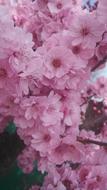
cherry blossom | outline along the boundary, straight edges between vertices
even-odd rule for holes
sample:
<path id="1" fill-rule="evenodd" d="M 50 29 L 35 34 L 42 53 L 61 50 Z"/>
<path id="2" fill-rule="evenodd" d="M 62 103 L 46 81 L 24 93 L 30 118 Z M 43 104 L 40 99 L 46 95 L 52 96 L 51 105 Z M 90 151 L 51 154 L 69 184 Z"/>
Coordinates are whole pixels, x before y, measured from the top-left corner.
<path id="1" fill-rule="evenodd" d="M 37 160 L 39 170 L 43 173 L 46 172 L 42 186 L 34 185 L 29 190 L 107 190 L 107 173 L 106 169 L 107 163 L 107 10 L 107 0 L 92 1 L 86 0 L 83 4 L 82 0 L 53 0 L 8 0 L 0 0 L 0 134 L 4 132 L 6 127 L 9 122 L 14 122 L 16 128 L 16 132 L 25 145 L 24 150 L 19 154 L 17 159 L 18 165 L 24 173 L 31 173 L 35 166 Z"/>

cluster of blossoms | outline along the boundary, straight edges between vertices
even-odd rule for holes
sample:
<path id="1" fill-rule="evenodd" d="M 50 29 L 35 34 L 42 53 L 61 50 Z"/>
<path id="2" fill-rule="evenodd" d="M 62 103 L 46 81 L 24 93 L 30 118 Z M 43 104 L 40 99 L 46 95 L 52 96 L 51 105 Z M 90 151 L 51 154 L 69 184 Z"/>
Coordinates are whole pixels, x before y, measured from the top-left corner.
<path id="1" fill-rule="evenodd" d="M 38 167 L 41 172 L 48 172 L 42 187 L 34 186 L 30 190 L 107 190 L 107 184 L 107 117 L 107 66 L 106 62 L 107 56 L 107 0 L 101 0 L 92 2 L 87 0 L 83 6 L 81 0 L 14 0 L 0 0 L 0 134 L 4 131 L 7 123 L 12 120 L 15 124 L 17 129 L 17 133 L 24 142 L 25 148 L 18 158 L 18 163 L 25 173 L 31 173 L 37 159 L 38 163 Z"/>

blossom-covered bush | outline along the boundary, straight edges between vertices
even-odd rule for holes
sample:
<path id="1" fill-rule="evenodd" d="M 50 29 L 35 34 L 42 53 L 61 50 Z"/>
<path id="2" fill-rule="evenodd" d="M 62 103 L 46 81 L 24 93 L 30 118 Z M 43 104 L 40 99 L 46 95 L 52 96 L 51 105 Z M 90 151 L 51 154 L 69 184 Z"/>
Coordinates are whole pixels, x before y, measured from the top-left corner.
<path id="1" fill-rule="evenodd" d="M 24 142 L 25 148 L 17 158 L 19 167 L 26 173 L 30 173 L 33 169 L 37 159 L 38 163 L 38 168 L 42 173 L 47 172 L 44 182 L 42 187 L 32 185 L 31 190 L 107 190 L 107 83 L 107 15 L 107 0 L 91 1 L 86 0 L 84 4 L 81 0 L 0 0 L 0 134 L 4 131 L 6 125 L 9 121 L 13 121 L 16 125 L 17 133 Z"/>

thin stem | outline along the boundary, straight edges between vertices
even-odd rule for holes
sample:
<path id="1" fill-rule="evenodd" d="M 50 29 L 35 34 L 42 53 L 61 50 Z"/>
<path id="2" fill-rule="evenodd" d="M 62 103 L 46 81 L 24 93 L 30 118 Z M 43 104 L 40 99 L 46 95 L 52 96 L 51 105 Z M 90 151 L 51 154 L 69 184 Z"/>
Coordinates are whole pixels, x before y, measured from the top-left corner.
<path id="1" fill-rule="evenodd" d="M 78 141 L 84 144 L 95 144 L 101 146 L 107 147 L 107 142 L 96 141 L 91 139 L 84 139 L 81 137 L 77 136 L 77 141 Z"/>

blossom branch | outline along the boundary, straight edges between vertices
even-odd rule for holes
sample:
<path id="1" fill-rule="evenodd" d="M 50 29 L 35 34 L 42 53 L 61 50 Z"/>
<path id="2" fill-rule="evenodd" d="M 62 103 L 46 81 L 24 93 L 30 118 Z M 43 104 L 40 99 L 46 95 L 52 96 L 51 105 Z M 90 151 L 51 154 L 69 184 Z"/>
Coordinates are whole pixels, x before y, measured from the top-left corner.
<path id="1" fill-rule="evenodd" d="M 87 139 L 83 139 L 82 137 L 77 136 L 77 141 L 82 143 L 83 144 L 95 144 L 101 146 L 107 147 L 107 142 L 97 141 L 91 139 L 85 138 Z"/>
<path id="2" fill-rule="evenodd" d="M 107 60 L 107 56 L 106 56 L 101 60 L 99 61 L 97 65 L 96 65 L 91 69 L 92 73 L 94 71 L 99 67 L 104 64 Z"/>

